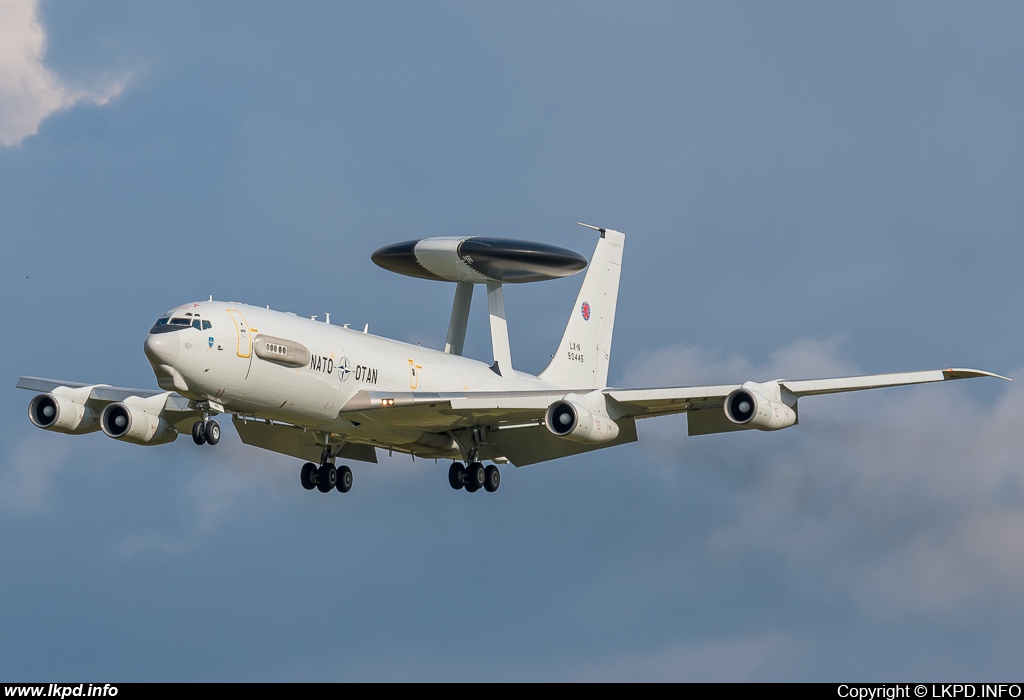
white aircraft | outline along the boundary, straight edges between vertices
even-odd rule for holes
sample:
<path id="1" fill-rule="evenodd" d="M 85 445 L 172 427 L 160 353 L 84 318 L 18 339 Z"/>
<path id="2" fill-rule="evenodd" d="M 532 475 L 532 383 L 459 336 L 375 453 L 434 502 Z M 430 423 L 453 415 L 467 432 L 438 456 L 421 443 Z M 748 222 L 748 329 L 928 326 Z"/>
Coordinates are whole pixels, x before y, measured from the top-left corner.
<path id="1" fill-rule="evenodd" d="M 619 389 L 606 386 L 624 240 L 621 232 L 590 226 L 601 235 L 556 353 L 539 376 L 513 370 L 501 285 L 568 276 L 586 267 L 587 260 L 574 252 L 544 244 L 489 238 L 429 238 L 387 246 L 372 254 L 376 264 L 402 274 L 457 282 L 445 351 L 423 348 L 310 318 L 232 302 L 205 301 L 186 304 L 164 313 L 150 330 L 143 347 L 163 391 L 132 389 L 22 377 L 16 387 L 41 392 L 28 405 L 29 418 L 38 428 L 77 435 L 101 430 L 114 439 L 141 445 L 163 445 L 189 429 L 196 444 L 217 445 L 222 433 L 214 414 L 229 413 L 242 442 L 305 460 L 299 475 L 305 489 L 349 491 L 353 472 L 338 460 L 376 462 L 377 448 L 452 461 L 447 475 L 452 489 L 496 491 L 501 481 L 496 463 L 522 466 L 637 440 L 636 419 L 686 412 L 690 436 L 748 429 L 777 430 L 798 424 L 798 399 L 805 396 L 987 376 L 1007 378 L 979 370 L 951 369 L 813 380 L 776 380 L 712 386 Z M 462 355 L 474 284 L 486 284 L 493 354 L 491 365 Z"/>

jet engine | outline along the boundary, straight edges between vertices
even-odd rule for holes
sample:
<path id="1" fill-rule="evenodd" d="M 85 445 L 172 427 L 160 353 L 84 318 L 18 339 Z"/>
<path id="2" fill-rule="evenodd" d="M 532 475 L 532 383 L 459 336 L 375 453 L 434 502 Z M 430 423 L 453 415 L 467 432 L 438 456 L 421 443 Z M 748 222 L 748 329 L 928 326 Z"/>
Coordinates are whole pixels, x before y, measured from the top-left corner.
<path id="1" fill-rule="evenodd" d="M 70 434 L 83 434 L 93 432 L 100 428 L 99 418 L 89 406 L 67 397 L 51 393 L 37 395 L 31 400 L 28 411 L 31 422 L 39 428 Z"/>
<path id="2" fill-rule="evenodd" d="M 122 402 L 110 403 L 102 412 L 100 422 L 103 432 L 110 437 L 134 444 L 147 445 L 163 444 L 174 441 L 177 437 L 177 430 L 160 415 L 155 415 L 137 406 Z"/>
<path id="3" fill-rule="evenodd" d="M 608 442 L 618 437 L 619 427 L 609 416 L 605 410 L 595 402 L 586 401 L 584 397 L 574 394 L 569 394 L 562 399 L 551 404 L 545 414 L 545 426 L 554 435 L 582 443 L 599 443 Z"/>
<path id="4" fill-rule="evenodd" d="M 797 415 L 793 408 L 781 401 L 770 399 L 753 387 L 758 385 L 749 382 L 727 395 L 724 407 L 725 413 L 729 420 L 738 425 L 765 431 L 777 430 L 789 427 L 796 423 Z"/>

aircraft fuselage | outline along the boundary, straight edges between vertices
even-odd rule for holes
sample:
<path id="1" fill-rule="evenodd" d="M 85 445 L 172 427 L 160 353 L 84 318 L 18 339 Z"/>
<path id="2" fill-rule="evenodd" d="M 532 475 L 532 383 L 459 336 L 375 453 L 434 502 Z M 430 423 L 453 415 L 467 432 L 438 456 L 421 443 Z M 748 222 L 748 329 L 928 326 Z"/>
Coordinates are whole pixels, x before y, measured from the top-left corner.
<path id="1" fill-rule="evenodd" d="M 501 377 L 486 363 L 283 312 L 237 303 L 206 301 L 182 305 L 162 316 L 146 338 L 145 349 L 161 387 L 199 401 L 213 401 L 232 413 L 305 425 L 310 428 L 339 433 L 351 433 L 352 423 L 337 416 L 344 406 L 359 391 L 422 392 L 539 390 L 550 389 L 552 385 L 524 372 Z"/>

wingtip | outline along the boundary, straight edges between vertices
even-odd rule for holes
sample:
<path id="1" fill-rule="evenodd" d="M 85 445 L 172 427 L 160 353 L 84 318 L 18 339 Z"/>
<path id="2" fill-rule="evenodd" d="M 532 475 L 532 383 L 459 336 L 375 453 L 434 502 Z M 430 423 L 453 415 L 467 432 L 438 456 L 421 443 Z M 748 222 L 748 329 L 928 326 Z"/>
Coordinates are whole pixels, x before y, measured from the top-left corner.
<path id="1" fill-rule="evenodd" d="M 1011 378 L 991 372 L 980 370 L 961 368 L 950 368 L 943 370 L 944 378 L 948 380 L 983 377 L 990 377 L 1008 381 L 1013 381 Z"/>

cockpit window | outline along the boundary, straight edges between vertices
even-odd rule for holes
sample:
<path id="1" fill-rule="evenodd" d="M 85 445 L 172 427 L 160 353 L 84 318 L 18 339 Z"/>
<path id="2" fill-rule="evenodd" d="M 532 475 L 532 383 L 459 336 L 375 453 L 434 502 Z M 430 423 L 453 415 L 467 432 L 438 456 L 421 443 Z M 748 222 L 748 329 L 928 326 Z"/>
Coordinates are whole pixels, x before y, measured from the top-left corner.
<path id="1" fill-rule="evenodd" d="M 183 330 L 190 327 L 202 331 L 210 330 L 212 327 L 212 322 L 200 319 L 198 314 L 195 314 L 190 317 L 162 317 L 157 320 L 151 329 L 150 333 L 162 333 Z"/>

